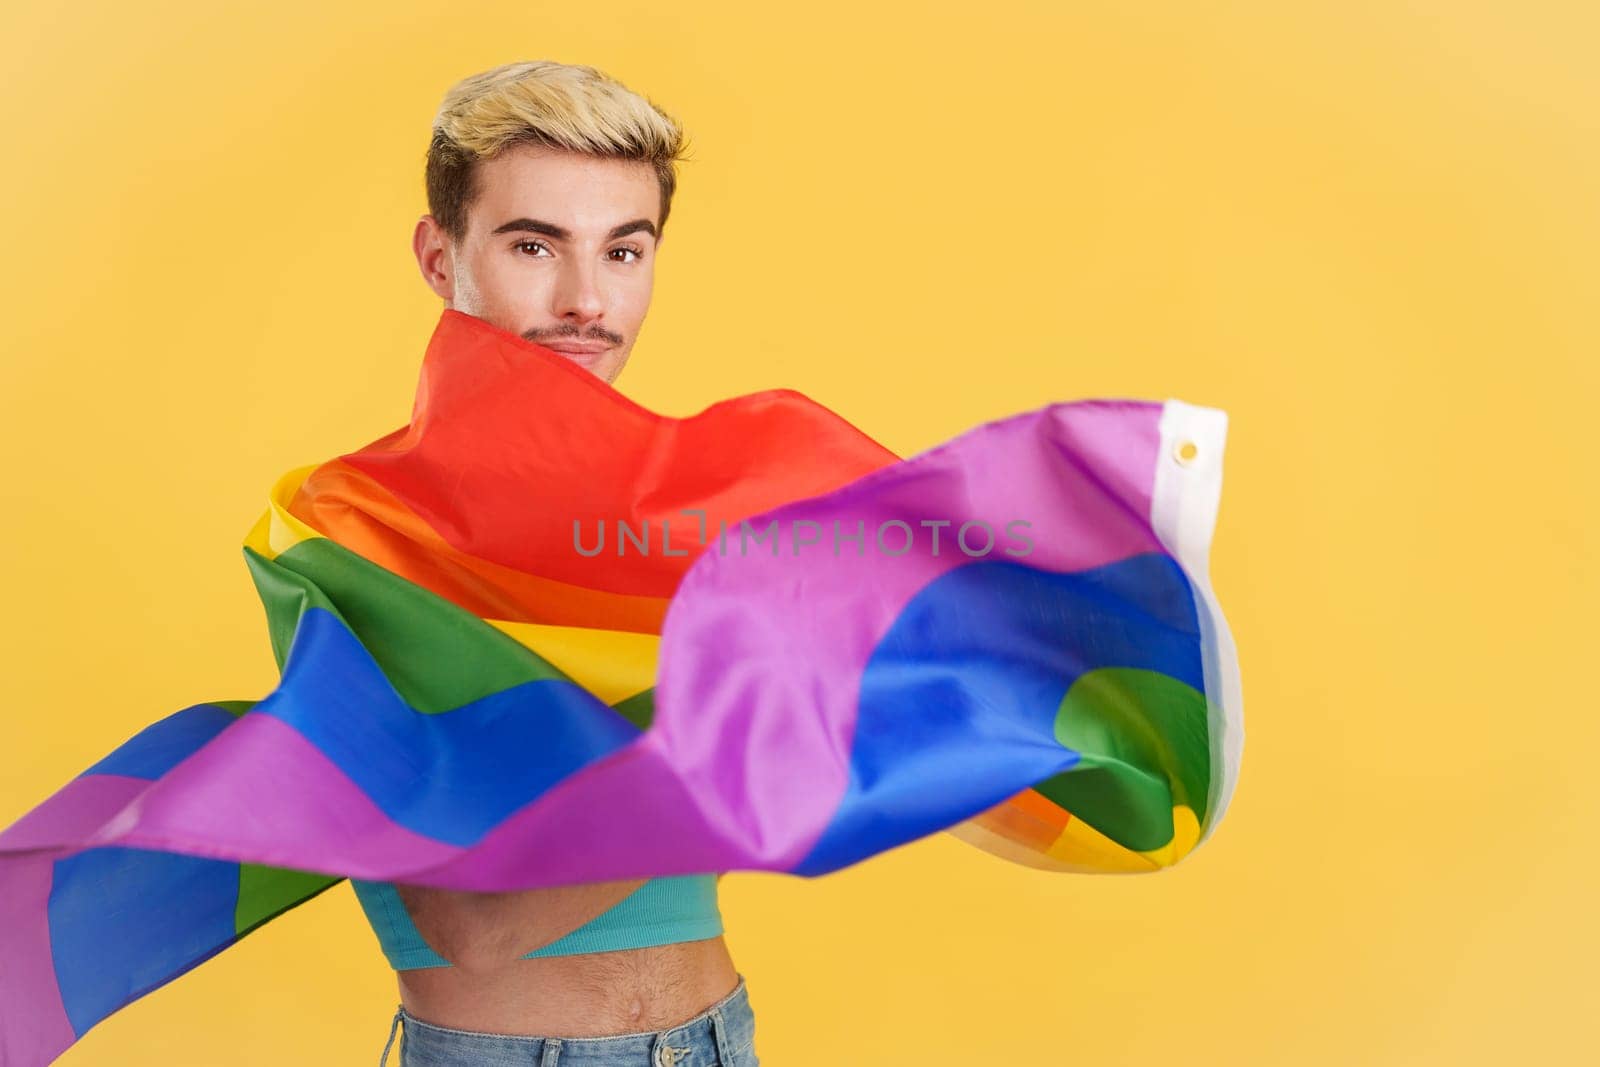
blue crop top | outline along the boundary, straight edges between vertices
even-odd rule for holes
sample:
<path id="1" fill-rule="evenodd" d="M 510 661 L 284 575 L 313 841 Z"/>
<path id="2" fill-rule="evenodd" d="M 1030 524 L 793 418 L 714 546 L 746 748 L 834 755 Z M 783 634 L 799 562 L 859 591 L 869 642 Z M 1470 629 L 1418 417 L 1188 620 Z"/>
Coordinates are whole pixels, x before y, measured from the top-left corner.
<path id="1" fill-rule="evenodd" d="M 530 958 L 611 951 L 712 938 L 724 932 L 717 900 L 717 875 L 713 873 L 660 877 L 649 880 L 619 902 L 584 925 L 520 958 Z M 452 965 L 425 943 L 393 884 L 348 879 L 391 967 L 396 971 Z"/>

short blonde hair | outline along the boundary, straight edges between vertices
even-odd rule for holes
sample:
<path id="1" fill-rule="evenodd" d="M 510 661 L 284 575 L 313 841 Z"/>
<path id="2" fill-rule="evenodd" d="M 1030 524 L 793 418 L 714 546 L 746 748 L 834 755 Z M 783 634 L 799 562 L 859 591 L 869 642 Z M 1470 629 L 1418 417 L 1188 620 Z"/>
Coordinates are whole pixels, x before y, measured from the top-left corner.
<path id="1" fill-rule="evenodd" d="M 468 210 L 476 195 L 474 176 L 478 162 L 489 160 L 513 144 L 536 144 L 607 158 L 647 162 L 655 169 L 660 189 L 659 235 L 665 224 L 677 183 L 676 164 L 685 159 L 687 140 L 678 123 L 648 100 L 594 67 L 539 60 L 510 63 L 467 77 L 448 90 L 435 117 L 425 171 L 428 209 L 445 232 L 458 243 L 466 236 Z"/>

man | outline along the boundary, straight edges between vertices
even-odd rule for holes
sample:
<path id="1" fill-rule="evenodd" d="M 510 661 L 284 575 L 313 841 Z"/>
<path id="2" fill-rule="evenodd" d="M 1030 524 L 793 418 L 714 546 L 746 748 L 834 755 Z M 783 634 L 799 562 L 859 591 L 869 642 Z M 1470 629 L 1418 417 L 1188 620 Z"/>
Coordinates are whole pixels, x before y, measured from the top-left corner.
<path id="1" fill-rule="evenodd" d="M 503 66 L 466 79 L 448 91 L 436 119 L 425 171 L 429 209 L 413 230 L 413 252 L 428 286 L 450 307 L 545 346 L 610 384 L 626 364 L 645 318 L 684 139 L 674 120 L 594 68 L 530 61 Z M 473 893 L 352 881 L 397 973 L 406 1030 L 401 1055 L 420 1033 L 438 1044 L 450 1040 L 449 1031 L 575 1039 L 666 1031 L 715 1007 L 718 1024 L 743 1037 L 707 1032 L 719 1055 L 694 1059 L 688 1038 L 655 1047 L 651 1056 L 605 1059 L 606 1063 L 756 1064 L 749 1015 L 742 1031 L 728 1023 L 734 1010 L 747 1011 L 742 981 L 725 943 L 714 899 L 720 873 L 677 878 L 628 880 L 505 893 Z M 398 943 L 419 936 L 427 945 Z M 549 1050 L 538 1063 L 555 1063 Z"/>

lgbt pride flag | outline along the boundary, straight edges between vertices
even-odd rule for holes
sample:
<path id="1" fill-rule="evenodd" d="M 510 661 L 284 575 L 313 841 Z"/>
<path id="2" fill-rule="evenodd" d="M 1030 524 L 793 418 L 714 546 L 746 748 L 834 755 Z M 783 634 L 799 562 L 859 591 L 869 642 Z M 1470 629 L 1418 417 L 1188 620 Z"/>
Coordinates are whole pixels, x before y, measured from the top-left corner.
<path id="1" fill-rule="evenodd" d="M 0 833 L 0 1065 L 46 1064 L 102 1019 L 346 877 L 485 892 L 737 869 L 819 876 L 943 829 L 1004 859 L 1058 872 L 1146 872 L 1174 865 L 1212 833 L 1230 800 L 1243 743 L 1237 658 L 1207 577 L 1226 425 L 1224 412 L 1172 400 L 1064 402 L 984 425 L 903 460 L 824 407 L 787 389 L 738 396 L 683 419 L 652 414 L 555 353 L 470 316 L 446 309 L 427 347 L 410 423 L 356 451 L 284 474 L 242 549 L 263 604 L 281 680 L 265 697 L 194 704 L 149 725 Z"/>

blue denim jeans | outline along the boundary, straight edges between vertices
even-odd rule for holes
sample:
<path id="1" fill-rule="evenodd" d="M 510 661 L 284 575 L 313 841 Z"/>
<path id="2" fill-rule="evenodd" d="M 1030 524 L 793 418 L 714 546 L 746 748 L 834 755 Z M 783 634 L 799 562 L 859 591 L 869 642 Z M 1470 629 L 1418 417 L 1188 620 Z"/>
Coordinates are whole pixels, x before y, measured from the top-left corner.
<path id="1" fill-rule="evenodd" d="M 754 1047 L 754 1018 L 743 974 L 732 992 L 695 1017 L 664 1030 L 599 1037 L 573 1037 L 502 1035 L 434 1026 L 412 1017 L 401 1005 L 392 1020 L 390 1034 L 379 1065 L 385 1067 L 398 1027 L 404 1026 L 399 1052 L 399 1067 L 639 1067 L 760 1067 Z"/>

